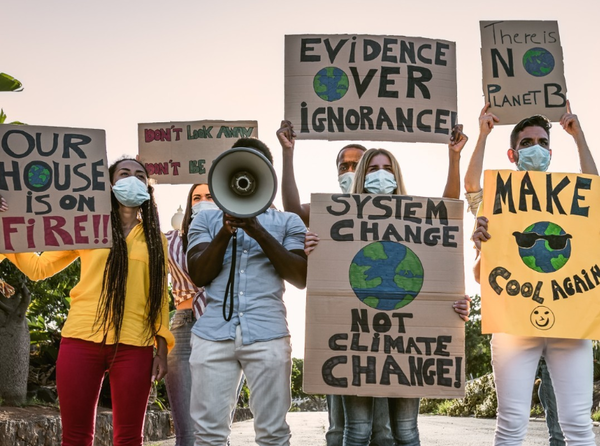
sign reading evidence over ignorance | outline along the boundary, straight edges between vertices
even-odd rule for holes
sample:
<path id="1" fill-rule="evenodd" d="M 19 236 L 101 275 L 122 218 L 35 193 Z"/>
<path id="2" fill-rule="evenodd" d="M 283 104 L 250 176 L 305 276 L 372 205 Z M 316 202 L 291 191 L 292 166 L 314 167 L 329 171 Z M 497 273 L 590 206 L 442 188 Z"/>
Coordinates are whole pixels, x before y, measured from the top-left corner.
<path id="1" fill-rule="evenodd" d="M 0 252 L 30 252 L 98 248 L 106 248 L 112 246 L 112 235 L 110 221 L 110 185 L 106 157 L 105 131 L 101 130 L 28 126 L 0 125 L 0 194 L 8 200 L 9 210 L 0 214 Z"/>
<path id="2" fill-rule="evenodd" d="M 151 176 L 158 184 L 192 184 L 208 182 L 208 174 L 213 160 L 223 152 L 229 149 L 239 138 L 250 137 L 258 137 L 257 121 L 204 121 L 183 122 L 147 123 L 138 125 L 139 151 L 140 158 Z"/>
<path id="3" fill-rule="evenodd" d="M 450 132 L 457 119 L 457 100 L 455 42 L 414 37 L 358 35 L 287 35 L 285 39 L 285 115 L 295 126 L 298 139 L 395 141 L 447 143 Z"/>
<path id="4" fill-rule="evenodd" d="M 500 119 L 500 124 L 515 124 L 524 118 L 536 114 L 546 115 L 551 121 L 557 122 L 566 111 L 566 97 L 567 91 L 564 73 L 563 56 L 557 22 L 553 21 L 480 21 L 482 47 L 483 85 L 485 99 L 491 104 L 490 111 Z"/>
<path id="5" fill-rule="evenodd" d="M 485 171 L 483 207 L 480 213 L 489 219 L 488 231 L 492 237 L 482 245 L 481 283 L 482 295 L 482 331 L 486 333 L 502 332 L 516 335 L 561 338 L 600 339 L 600 232 L 598 225 L 600 218 L 600 177 L 594 175 L 511 171 Z"/>
<path id="6" fill-rule="evenodd" d="M 464 395 L 464 322 L 453 310 L 453 302 L 464 297 L 463 244 L 462 222 L 463 202 L 458 200 L 389 195 L 312 194 L 310 228 L 320 236 L 320 243 L 309 257 L 306 320 L 306 346 L 304 368 L 304 391 L 309 393 L 399 397 L 458 397 Z"/>

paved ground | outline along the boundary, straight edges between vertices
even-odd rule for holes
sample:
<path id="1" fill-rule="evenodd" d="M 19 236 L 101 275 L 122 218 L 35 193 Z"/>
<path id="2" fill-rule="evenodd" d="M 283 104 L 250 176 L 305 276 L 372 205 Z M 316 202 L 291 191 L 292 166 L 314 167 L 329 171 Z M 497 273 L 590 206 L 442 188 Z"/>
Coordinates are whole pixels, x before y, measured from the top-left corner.
<path id="1" fill-rule="evenodd" d="M 456 418 L 440 416 L 419 415 L 419 427 L 422 446 L 483 446 L 492 444 L 493 435 L 496 419 Z M 325 446 L 324 436 L 327 424 L 327 412 L 296 412 L 288 414 L 288 422 L 291 426 L 292 434 L 291 446 Z M 248 446 L 255 445 L 252 420 L 234 423 L 231 438 L 231 446 Z M 530 421 L 527 436 L 522 446 L 547 446 L 548 444 L 545 422 L 541 419 Z M 172 439 L 167 441 L 147 443 L 146 446 L 174 446 L 176 442 Z M 595 425 L 596 442 L 600 442 L 600 428 Z"/>

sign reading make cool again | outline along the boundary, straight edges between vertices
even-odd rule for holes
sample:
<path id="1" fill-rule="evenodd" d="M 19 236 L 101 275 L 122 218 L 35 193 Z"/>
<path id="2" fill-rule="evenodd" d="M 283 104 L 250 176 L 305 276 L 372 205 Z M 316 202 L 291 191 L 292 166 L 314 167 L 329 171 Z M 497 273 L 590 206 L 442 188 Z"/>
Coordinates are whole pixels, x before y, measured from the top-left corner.
<path id="1" fill-rule="evenodd" d="M 415 37 L 358 35 L 287 35 L 285 41 L 285 116 L 296 126 L 297 138 L 305 139 L 429 142 L 447 142 L 451 130 L 457 119 L 456 76 L 455 46 L 453 42 Z"/>
<path id="2" fill-rule="evenodd" d="M 489 219 L 490 240 L 483 243 L 481 273 L 483 331 L 487 333 L 503 332 L 516 335 L 546 337 L 600 339 L 600 231 L 597 226 L 600 219 L 600 177 L 594 175 L 503 171 L 486 171 L 484 179 L 484 198 L 481 213 Z"/>

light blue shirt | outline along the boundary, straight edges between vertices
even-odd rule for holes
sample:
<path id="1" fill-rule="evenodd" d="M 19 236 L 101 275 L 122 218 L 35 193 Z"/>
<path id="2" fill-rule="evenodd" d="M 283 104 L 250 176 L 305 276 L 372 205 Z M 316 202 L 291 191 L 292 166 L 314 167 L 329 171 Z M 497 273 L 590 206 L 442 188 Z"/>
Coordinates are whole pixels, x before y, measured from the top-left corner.
<path id="1" fill-rule="evenodd" d="M 244 345 L 290 336 L 286 318 L 286 309 L 282 299 L 285 288 L 283 281 L 258 243 L 242 230 L 238 230 L 233 316 L 229 322 L 223 319 L 223 302 L 231 265 L 232 253 L 232 241 L 231 239 L 224 256 L 223 266 L 217 277 L 205 287 L 207 302 L 204 314 L 196 323 L 192 330 L 194 334 L 204 339 L 213 341 L 234 340 L 237 325 L 241 326 L 242 340 Z M 306 227 L 296 214 L 269 209 L 257 217 L 260 224 L 287 250 L 303 250 Z M 223 225 L 223 213 L 219 210 L 207 210 L 199 213 L 193 220 L 188 232 L 188 251 L 199 243 L 207 243 L 212 241 Z"/>

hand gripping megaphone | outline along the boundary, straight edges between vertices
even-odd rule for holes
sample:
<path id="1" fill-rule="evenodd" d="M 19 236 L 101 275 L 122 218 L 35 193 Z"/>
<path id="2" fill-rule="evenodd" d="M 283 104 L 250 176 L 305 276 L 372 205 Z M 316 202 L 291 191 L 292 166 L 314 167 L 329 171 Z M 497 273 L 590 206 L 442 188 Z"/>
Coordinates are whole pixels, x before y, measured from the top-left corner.
<path id="1" fill-rule="evenodd" d="M 264 155 L 255 149 L 243 147 L 237 147 L 228 150 L 217 157 L 213 162 L 208 174 L 208 185 L 213 199 L 217 206 L 226 213 L 238 218 L 250 218 L 262 213 L 271 206 L 277 191 L 277 179 L 275 171 L 272 165 Z"/>

